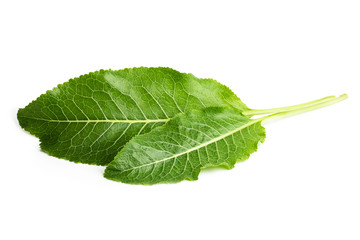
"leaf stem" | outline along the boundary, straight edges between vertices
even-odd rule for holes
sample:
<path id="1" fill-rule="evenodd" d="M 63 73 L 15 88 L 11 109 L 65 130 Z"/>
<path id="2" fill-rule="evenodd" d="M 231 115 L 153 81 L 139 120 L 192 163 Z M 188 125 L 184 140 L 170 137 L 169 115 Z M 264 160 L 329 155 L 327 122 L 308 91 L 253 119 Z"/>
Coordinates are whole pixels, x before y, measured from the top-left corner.
<path id="1" fill-rule="evenodd" d="M 319 101 L 319 103 L 306 106 L 302 108 L 298 108 L 290 111 L 282 112 L 277 113 L 259 118 L 253 120 L 257 120 L 263 122 L 263 123 L 271 121 L 278 119 L 287 117 L 299 114 L 317 109 L 331 105 L 339 102 L 345 100 L 348 96 L 347 94 L 343 94 L 338 97 L 330 98 L 329 97 L 327 101 Z"/>
<path id="2" fill-rule="evenodd" d="M 337 97 L 333 96 L 328 96 L 323 98 L 311 101 L 305 103 L 299 104 L 283 107 L 278 108 L 262 109 L 251 109 L 244 111 L 243 112 L 244 115 L 259 115 L 275 113 L 285 112 L 303 108 L 309 106 L 314 105 L 320 103 L 329 101 L 330 99 L 334 99 Z"/>

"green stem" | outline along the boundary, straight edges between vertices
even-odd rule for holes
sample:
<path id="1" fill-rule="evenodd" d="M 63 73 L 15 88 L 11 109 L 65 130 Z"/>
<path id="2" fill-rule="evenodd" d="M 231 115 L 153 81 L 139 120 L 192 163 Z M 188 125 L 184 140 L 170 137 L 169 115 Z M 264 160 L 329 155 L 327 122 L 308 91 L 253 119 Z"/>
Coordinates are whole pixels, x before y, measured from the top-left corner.
<path id="1" fill-rule="evenodd" d="M 290 111 L 303 108 L 309 106 L 328 101 L 337 97 L 334 96 L 328 96 L 326 97 L 308 102 L 300 104 L 285 107 L 266 109 L 251 109 L 244 111 L 243 112 L 244 115 L 259 115 L 275 113 L 284 112 Z"/>
<path id="2" fill-rule="evenodd" d="M 339 102 L 344 100 L 348 97 L 347 94 L 343 94 L 338 97 L 333 98 L 326 100 L 328 101 L 323 101 L 316 104 L 311 105 L 289 111 L 276 113 L 271 115 L 265 116 L 261 118 L 255 119 L 255 120 L 263 122 L 267 122 L 282 118 L 283 118 L 299 114 L 317 109 L 331 105 Z"/>

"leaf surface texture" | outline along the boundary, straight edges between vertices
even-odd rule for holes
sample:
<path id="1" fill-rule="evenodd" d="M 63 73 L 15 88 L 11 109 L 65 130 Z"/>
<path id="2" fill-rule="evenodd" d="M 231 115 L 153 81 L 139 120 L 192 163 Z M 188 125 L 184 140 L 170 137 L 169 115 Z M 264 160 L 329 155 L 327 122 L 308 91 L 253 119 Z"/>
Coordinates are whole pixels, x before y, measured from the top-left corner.
<path id="1" fill-rule="evenodd" d="M 195 110 L 188 112 L 179 114 L 164 125 L 153 130 L 149 133 L 135 137 L 125 146 L 108 166 L 105 171 L 104 176 L 109 179 L 119 181 L 126 183 L 141 184 L 150 184 L 176 182 L 183 180 L 196 180 L 202 168 L 222 166 L 229 169 L 234 167 L 235 162 L 247 159 L 251 153 L 256 152 L 259 141 L 264 141 L 265 137 L 265 131 L 258 120 L 253 120 L 243 115 L 237 110 L 226 108 L 208 108 L 203 110 Z"/>
<path id="2" fill-rule="evenodd" d="M 181 73 L 169 68 L 148 68 L 142 67 L 115 71 L 111 70 L 103 70 L 80 76 L 58 86 L 42 95 L 23 109 L 18 110 L 18 119 L 21 126 L 32 134 L 40 138 L 42 150 L 53 156 L 64 158 L 71 161 L 100 165 L 107 165 L 129 140 L 135 136 L 148 132 L 157 127 L 162 125 L 179 113 L 211 106 L 221 106 L 243 110 L 248 109 L 235 95 L 231 90 L 212 79 L 199 79 L 190 74 Z"/>

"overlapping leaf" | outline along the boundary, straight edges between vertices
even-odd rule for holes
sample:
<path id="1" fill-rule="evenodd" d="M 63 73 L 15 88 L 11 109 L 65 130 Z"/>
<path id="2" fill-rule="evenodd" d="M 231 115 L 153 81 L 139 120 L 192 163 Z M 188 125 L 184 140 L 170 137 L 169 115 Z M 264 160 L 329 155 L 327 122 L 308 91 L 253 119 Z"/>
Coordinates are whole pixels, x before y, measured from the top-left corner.
<path id="1" fill-rule="evenodd" d="M 142 67 L 116 71 L 108 70 L 103 70 L 75 78 L 47 92 L 18 112 L 18 119 L 21 126 L 32 134 L 40 138 L 42 150 L 53 156 L 67 159 L 71 161 L 91 164 L 104 165 L 108 164 L 127 142 L 136 135 L 148 132 L 158 126 L 162 125 L 176 115 L 180 113 L 211 106 L 224 106 L 231 109 L 246 110 L 247 108 L 228 88 L 211 79 L 199 79 L 190 74 L 181 73 L 169 68 L 146 68 Z"/>
<path id="2" fill-rule="evenodd" d="M 251 153 L 255 152 L 259 141 L 265 140 L 265 130 L 260 124 L 260 120 L 254 120 L 242 115 L 239 111 L 228 108 L 208 108 L 203 110 L 196 110 L 189 112 L 179 114 L 164 125 L 153 130 L 149 133 L 138 136 L 132 139 L 106 168 L 104 176 L 110 179 L 126 183 L 143 184 L 152 184 L 164 182 L 177 182 L 185 179 L 192 180 L 196 180 L 201 169 L 206 167 L 221 166 L 228 168 L 232 168 L 236 162 L 247 159 Z"/>

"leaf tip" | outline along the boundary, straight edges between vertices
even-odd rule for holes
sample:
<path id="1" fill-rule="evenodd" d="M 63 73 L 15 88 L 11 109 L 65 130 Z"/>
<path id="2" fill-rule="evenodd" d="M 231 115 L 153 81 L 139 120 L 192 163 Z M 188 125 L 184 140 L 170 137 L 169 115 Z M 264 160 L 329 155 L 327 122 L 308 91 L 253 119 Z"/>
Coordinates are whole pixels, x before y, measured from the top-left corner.
<path id="1" fill-rule="evenodd" d="M 27 120 L 24 116 L 24 110 L 26 109 L 22 108 L 19 108 L 17 114 L 17 119 L 21 128 L 26 129 L 27 124 L 28 126 L 28 122 Z"/>

